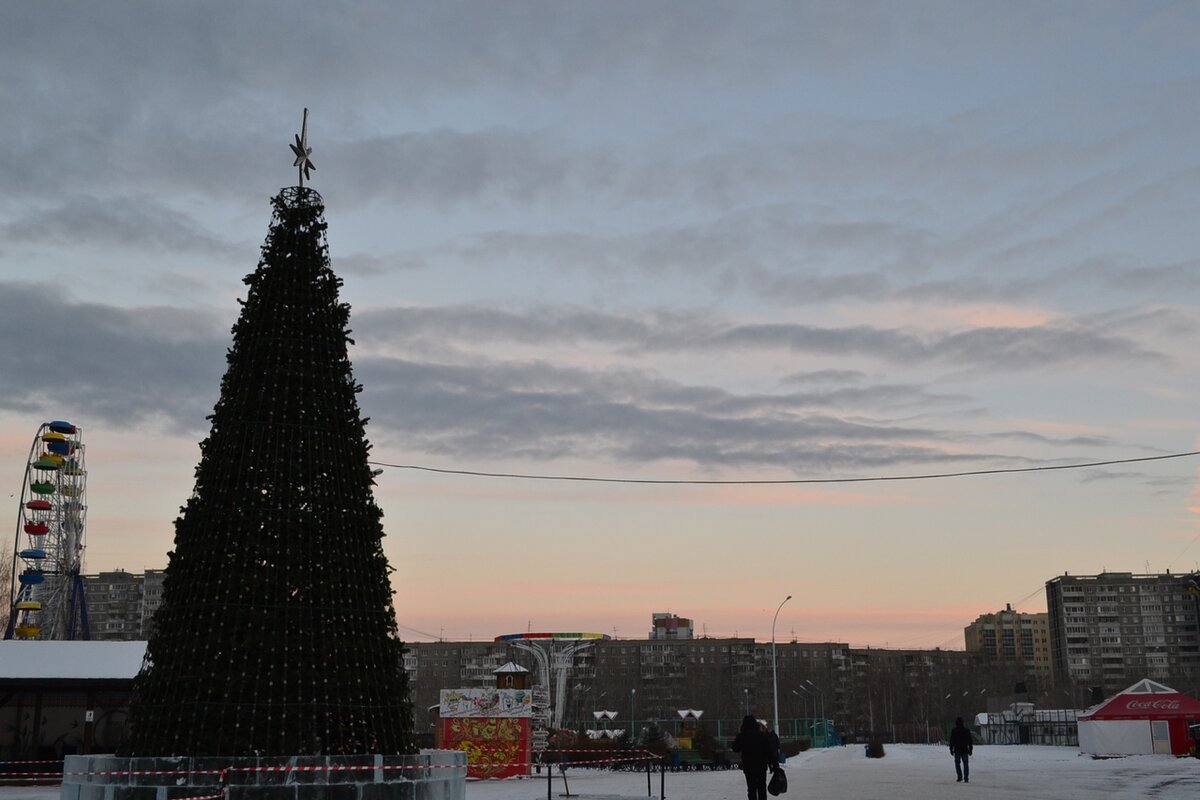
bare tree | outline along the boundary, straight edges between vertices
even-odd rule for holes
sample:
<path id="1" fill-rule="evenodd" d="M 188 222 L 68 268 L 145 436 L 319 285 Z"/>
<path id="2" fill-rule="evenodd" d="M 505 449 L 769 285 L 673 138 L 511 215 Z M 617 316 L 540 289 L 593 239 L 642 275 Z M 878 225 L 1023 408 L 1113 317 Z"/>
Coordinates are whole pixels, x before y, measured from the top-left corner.
<path id="1" fill-rule="evenodd" d="M 13 561 L 13 548 L 11 543 L 2 543 L 0 547 L 0 575 L 6 576 L 8 589 L 0 600 L 0 630 L 6 631 L 11 617 L 13 602 L 12 589 L 13 571 L 12 567 Z"/>

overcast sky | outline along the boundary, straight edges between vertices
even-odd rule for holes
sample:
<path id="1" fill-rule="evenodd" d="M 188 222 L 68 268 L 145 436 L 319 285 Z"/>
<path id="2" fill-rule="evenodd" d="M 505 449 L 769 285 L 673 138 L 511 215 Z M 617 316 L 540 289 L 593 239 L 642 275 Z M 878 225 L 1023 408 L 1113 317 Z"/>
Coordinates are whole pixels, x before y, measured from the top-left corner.
<path id="1" fill-rule="evenodd" d="M 270 219 L 269 197 L 296 180 L 288 143 L 309 107 L 314 186 L 326 200 L 331 255 L 352 312 L 354 370 L 378 461 L 453 470 L 645 479 L 736 481 L 871 477 L 1045 466 L 1153 456 L 1199 450 L 1200 311 L 1200 5 L 1183 2 L 683 3 L 5 3 L 0 11 L 0 413 L 0 472 L 16 497 L 37 425 L 64 417 L 83 427 L 90 478 L 86 570 L 162 568 L 217 396 L 232 325 Z M 802 485 L 627 485 L 454 476 L 387 467 L 377 481 L 405 637 L 487 638 L 532 628 L 646 636 L 652 611 L 693 617 L 702 633 L 769 637 L 773 612 L 786 595 L 777 636 L 898 647 L 962 646 L 962 626 L 1007 604 L 1044 611 L 1043 582 L 1064 572 L 1193 570 L 1200 561 L 1200 460 L 1187 458 L 1082 470 L 921 481 Z"/>

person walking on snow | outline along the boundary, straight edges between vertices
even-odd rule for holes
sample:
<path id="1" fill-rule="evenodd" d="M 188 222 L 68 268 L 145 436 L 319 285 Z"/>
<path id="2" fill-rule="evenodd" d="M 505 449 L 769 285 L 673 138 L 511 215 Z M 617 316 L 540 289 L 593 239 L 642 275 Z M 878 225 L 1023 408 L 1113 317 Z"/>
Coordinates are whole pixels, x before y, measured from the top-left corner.
<path id="1" fill-rule="evenodd" d="M 969 782 L 969 758 L 973 753 L 973 742 L 970 731 L 965 727 L 963 719 L 958 717 L 949 738 L 949 749 L 954 758 L 955 769 L 957 774 L 957 782 Z"/>
<path id="2" fill-rule="evenodd" d="M 780 749 L 781 744 L 780 739 L 776 732 L 766 725 L 760 726 L 767 736 L 778 763 L 782 760 Z"/>
<path id="3" fill-rule="evenodd" d="M 732 750 L 741 754 L 741 766 L 746 782 L 748 800 L 767 800 L 767 773 L 768 767 L 772 773 L 778 768 L 778 755 L 769 738 L 754 716 L 748 714 L 743 720 L 741 727 L 731 746 Z"/>

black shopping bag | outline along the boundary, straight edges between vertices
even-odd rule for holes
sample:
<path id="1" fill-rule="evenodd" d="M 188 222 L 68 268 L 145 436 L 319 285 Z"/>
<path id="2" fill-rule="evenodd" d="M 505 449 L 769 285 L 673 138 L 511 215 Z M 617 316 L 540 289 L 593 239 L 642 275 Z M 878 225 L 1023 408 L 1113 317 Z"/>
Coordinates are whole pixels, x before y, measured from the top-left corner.
<path id="1" fill-rule="evenodd" d="M 784 769 L 780 767 L 775 770 L 768 784 L 767 789 L 771 795 L 779 795 L 787 792 L 787 779 Z"/>

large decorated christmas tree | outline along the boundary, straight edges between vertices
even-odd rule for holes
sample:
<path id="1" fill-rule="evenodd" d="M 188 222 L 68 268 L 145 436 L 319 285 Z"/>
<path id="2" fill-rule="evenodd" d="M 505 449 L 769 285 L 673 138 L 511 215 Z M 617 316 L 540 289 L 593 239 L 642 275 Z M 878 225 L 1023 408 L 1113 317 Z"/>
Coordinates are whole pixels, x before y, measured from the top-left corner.
<path id="1" fill-rule="evenodd" d="M 272 200 L 274 214 L 257 269 L 245 279 L 249 288 L 238 319 L 208 437 L 202 443 L 193 494 L 181 510 L 145 664 L 136 681 L 126 753 L 133 755 L 247 756 L 411 752 L 412 712 L 382 541 L 382 515 L 373 498 L 369 451 L 347 351 L 349 306 L 339 301 L 340 282 L 329 265 L 322 197 L 302 184 L 310 165 L 306 137 L 295 145 L 301 185 L 284 190 Z"/>

